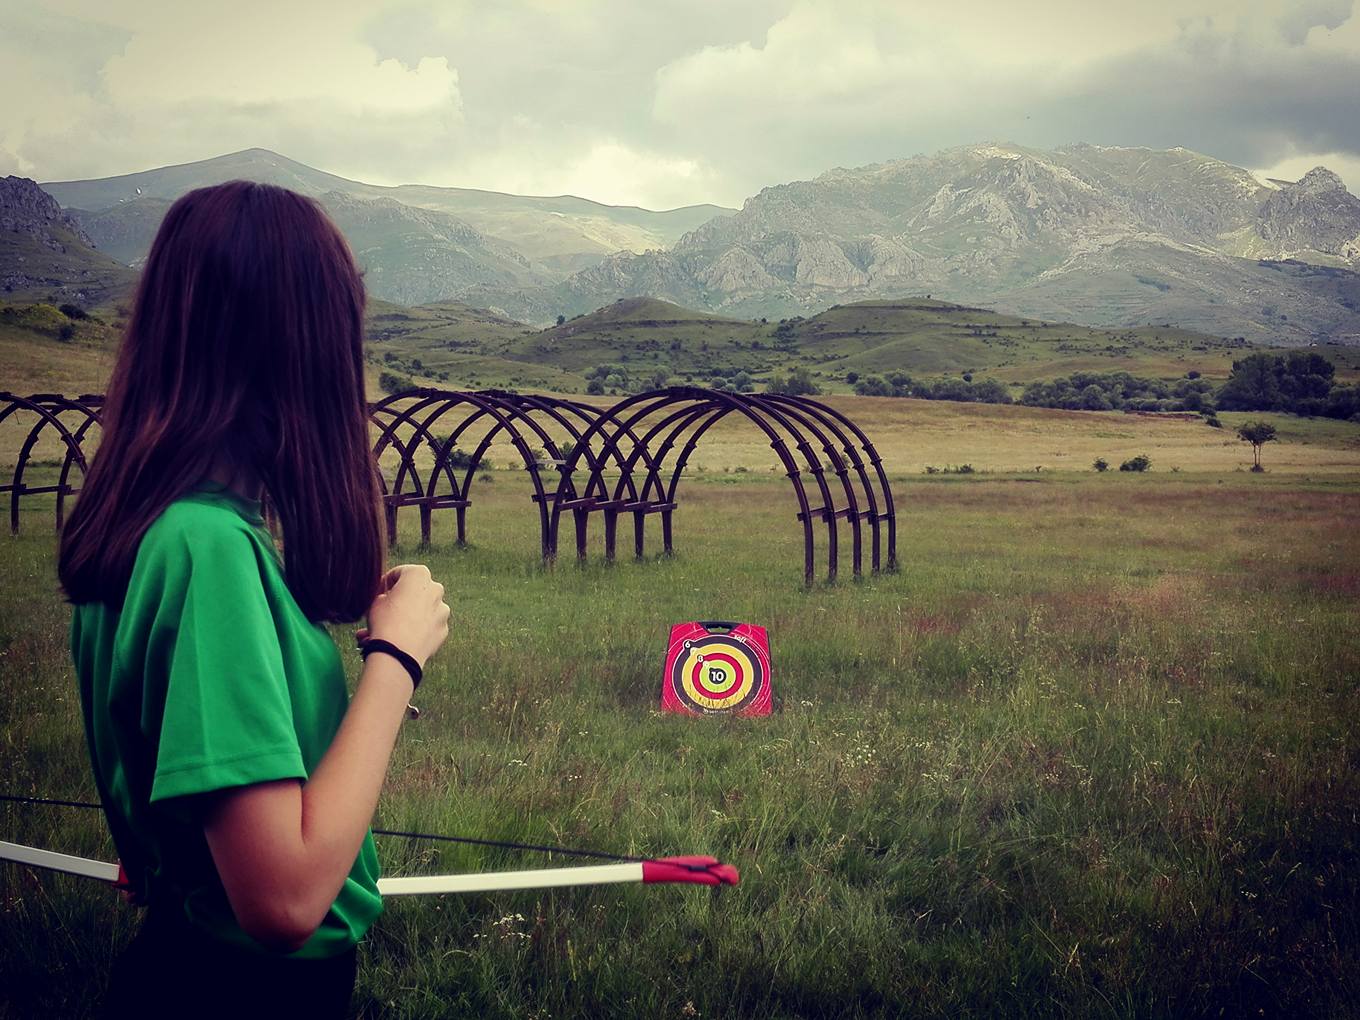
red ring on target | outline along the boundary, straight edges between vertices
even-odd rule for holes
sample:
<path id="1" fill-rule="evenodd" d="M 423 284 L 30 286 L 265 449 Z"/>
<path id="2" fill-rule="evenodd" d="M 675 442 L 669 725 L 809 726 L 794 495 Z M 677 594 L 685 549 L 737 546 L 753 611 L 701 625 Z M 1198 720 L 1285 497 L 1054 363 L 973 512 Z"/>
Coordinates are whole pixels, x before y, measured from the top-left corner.
<path id="1" fill-rule="evenodd" d="M 714 652 L 705 655 L 695 663 L 691 673 L 691 680 L 695 688 L 707 697 L 717 700 L 723 699 L 739 688 L 744 678 L 744 673 L 740 663 L 732 656 L 726 653 Z M 711 687 L 705 682 L 708 671 L 708 663 L 713 660 L 720 660 L 727 663 L 729 676 L 724 687 L 718 688 Z"/>

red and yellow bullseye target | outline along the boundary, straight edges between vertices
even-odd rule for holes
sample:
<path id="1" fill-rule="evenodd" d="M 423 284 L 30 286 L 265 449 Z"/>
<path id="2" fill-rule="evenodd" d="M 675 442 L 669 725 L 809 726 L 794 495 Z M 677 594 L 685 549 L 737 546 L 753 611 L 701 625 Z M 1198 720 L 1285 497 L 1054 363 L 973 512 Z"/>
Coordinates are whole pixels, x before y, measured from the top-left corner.
<path id="1" fill-rule="evenodd" d="M 770 666 L 767 635 L 764 628 L 753 625 L 696 621 L 677 625 L 672 628 L 663 681 L 662 708 L 666 711 L 697 715 L 723 714 L 769 715 L 771 703 Z"/>

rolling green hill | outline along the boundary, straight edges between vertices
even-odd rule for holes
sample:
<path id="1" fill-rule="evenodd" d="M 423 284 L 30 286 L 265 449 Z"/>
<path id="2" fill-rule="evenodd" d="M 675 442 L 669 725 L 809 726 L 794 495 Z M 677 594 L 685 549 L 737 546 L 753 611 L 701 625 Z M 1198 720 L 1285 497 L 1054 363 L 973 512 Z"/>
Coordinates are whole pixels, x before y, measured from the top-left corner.
<path id="1" fill-rule="evenodd" d="M 774 322 L 725 318 L 646 297 L 622 300 L 541 331 L 493 312 L 450 301 L 413 308 L 370 298 L 368 313 L 369 392 L 378 396 L 383 381 L 464 388 L 505 387 L 570 392 L 585 392 L 588 375 L 601 366 L 615 366 L 633 389 L 663 372 L 671 383 L 708 383 L 716 372 L 747 371 L 759 388 L 774 374 L 805 366 L 823 392 L 849 392 L 853 387 L 848 377 L 902 372 L 922 380 L 970 373 L 976 380 L 993 379 L 1017 389 L 1030 382 L 1066 376 L 1076 371 L 1123 372 L 1173 380 L 1194 371 L 1212 380 L 1226 379 L 1233 360 L 1257 348 L 1240 341 L 1165 327 L 1114 330 L 1044 322 L 934 300 L 872 301 L 836 306 L 816 316 Z M 0 389 L 96 392 L 104 386 L 119 326 L 114 314 L 75 324 L 74 343 L 56 339 L 65 318 L 51 305 L 14 304 L 0 309 L 0 355 L 6 368 Z M 1316 349 L 1335 364 L 1340 381 L 1360 381 L 1360 347 L 1324 346 Z"/>
<path id="2" fill-rule="evenodd" d="M 404 358 L 408 345 L 427 365 L 431 360 L 420 352 L 450 342 L 513 362 L 555 367 L 582 377 L 603 364 L 622 366 L 630 376 L 642 378 L 666 371 L 674 382 L 707 380 L 716 371 L 744 370 L 759 382 L 797 366 L 808 367 L 819 386 L 830 392 L 851 390 L 846 374 L 906 373 L 918 377 L 955 376 L 965 372 L 1016 387 L 1081 371 L 1121 371 L 1158 378 L 1178 378 L 1193 370 L 1211 379 L 1227 378 L 1233 359 L 1258 348 L 1240 339 L 1227 339 L 1166 326 L 1104 329 L 1030 319 L 924 298 L 837 305 L 815 316 L 778 321 L 740 320 L 695 311 L 649 297 L 622 300 L 541 331 L 446 318 L 434 309 L 410 310 L 414 320 L 388 325 L 385 340 L 396 357 Z M 1360 348 L 1330 346 L 1319 349 L 1337 365 L 1340 378 L 1360 378 Z"/>

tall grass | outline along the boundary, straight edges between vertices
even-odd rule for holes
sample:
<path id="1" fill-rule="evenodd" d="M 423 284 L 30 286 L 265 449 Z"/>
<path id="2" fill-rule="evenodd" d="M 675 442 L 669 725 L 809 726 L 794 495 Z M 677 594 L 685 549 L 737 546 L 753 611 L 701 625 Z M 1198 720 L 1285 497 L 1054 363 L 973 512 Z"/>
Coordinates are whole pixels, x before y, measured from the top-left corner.
<path id="1" fill-rule="evenodd" d="M 1360 485 L 1282 475 L 913 479 L 898 486 L 902 571 L 804 591 L 793 506 L 775 478 L 697 476 L 684 491 L 675 559 L 541 568 L 523 476 L 500 471 L 477 485 L 469 550 L 446 546 L 452 525 L 436 515 L 436 547 L 419 551 L 413 514 L 393 561 L 425 561 L 448 589 L 456 625 L 419 692 L 423 718 L 406 723 L 378 815 L 383 826 L 652 854 L 711 852 L 742 868 L 737 889 L 615 887 L 391 901 L 362 950 L 355 1014 L 398 1017 L 1341 1016 L 1360 1001 L 1358 635 Z M 0 579 L 0 768 L 8 791 L 83 798 L 92 795 L 66 641 L 66 608 L 55 594 L 50 519 L 35 509 L 5 551 Z M 111 892 L 97 886 L 0 865 L 0 1016 L 86 1015 L 135 919 Z M 657 712 L 664 639 L 671 622 L 712 617 L 747 619 L 770 627 L 777 712 L 764 720 L 673 718 Z M 0 816 L 5 837 L 107 858 L 112 852 L 98 814 L 4 805 Z M 388 874 L 535 866 L 521 854 L 382 838 L 379 848 Z M 335 629 L 353 674 L 359 669 L 346 628 Z"/>

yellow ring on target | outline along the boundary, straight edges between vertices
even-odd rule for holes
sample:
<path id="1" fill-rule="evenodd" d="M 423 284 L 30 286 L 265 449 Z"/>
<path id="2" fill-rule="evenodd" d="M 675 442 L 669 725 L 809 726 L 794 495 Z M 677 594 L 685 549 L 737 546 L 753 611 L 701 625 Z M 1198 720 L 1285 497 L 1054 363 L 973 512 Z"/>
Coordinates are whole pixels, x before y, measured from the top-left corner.
<path id="1" fill-rule="evenodd" d="M 749 695 L 756 680 L 758 668 L 747 649 L 738 642 L 707 642 L 688 648 L 679 664 L 679 680 L 686 696 L 697 706 L 713 711 L 725 711 L 738 706 Z M 737 685 L 716 697 L 701 690 L 695 683 L 696 672 L 703 674 L 707 660 L 715 660 L 722 665 L 709 668 L 733 668 L 728 659 L 733 661 L 740 676 Z"/>

